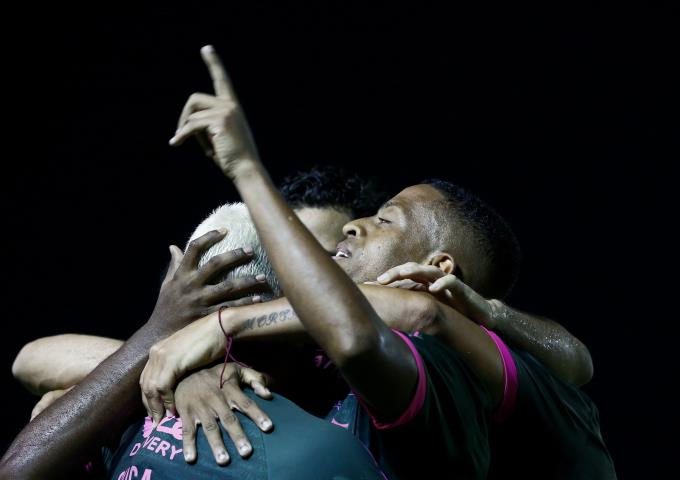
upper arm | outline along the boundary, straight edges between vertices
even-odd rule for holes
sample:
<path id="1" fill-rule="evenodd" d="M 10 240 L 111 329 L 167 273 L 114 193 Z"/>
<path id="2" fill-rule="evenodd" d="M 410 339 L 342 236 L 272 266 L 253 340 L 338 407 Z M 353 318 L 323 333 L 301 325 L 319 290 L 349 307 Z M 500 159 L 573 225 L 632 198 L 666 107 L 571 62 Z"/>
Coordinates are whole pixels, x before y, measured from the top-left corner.
<path id="1" fill-rule="evenodd" d="M 63 334 L 54 336 L 40 338 L 25 345 L 18 354 L 12 366 L 13 375 L 30 391 L 37 394 L 43 394 L 51 390 L 68 388 L 76 384 L 88 374 L 102 361 L 122 346 L 122 341 L 110 338 L 75 334 Z"/>
<path id="2" fill-rule="evenodd" d="M 368 341 L 361 343 L 362 348 L 348 353 L 342 365 L 338 365 L 341 373 L 352 389 L 367 406 L 372 414 L 385 421 L 395 420 L 407 410 L 417 392 L 419 377 L 419 360 L 416 354 L 398 333 L 394 332 L 383 324 L 384 328 L 377 329 L 376 334 Z"/>
<path id="3" fill-rule="evenodd" d="M 439 308 L 437 321 L 429 332 L 439 338 L 448 346 L 462 355 L 490 391 L 496 405 L 502 401 L 505 384 L 505 368 L 501 351 L 492 337 L 481 327 L 449 306 L 442 303 L 437 302 Z"/>

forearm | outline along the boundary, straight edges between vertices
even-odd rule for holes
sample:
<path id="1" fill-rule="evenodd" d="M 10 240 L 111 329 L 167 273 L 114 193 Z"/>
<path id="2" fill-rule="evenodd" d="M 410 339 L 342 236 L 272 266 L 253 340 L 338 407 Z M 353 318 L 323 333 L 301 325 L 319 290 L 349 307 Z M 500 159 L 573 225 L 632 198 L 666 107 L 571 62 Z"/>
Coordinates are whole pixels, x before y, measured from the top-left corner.
<path id="1" fill-rule="evenodd" d="M 82 380 L 98 365 L 122 345 L 124 341 L 102 337 L 74 334 L 64 334 L 37 339 L 24 346 L 17 356 L 12 367 L 13 374 L 28 390 L 37 395 L 41 395 L 49 391 L 69 388 Z"/>
<path id="2" fill-rule="evenodd" d="M 419 330 L 438 337 L 465 358 L 487 386 L 497 401 L 502 398 L 503 388 L 503 368 L 496 347 L 490 338 L 478 325 L 451 308 L 439 302 L 431 295 L 427 293 L 370 285 L 359 285 L 359 288 L 385 323 L 391 328 L 407 332 Z M 225 312 L 225 325 L 236 341 L 250 341 L 284 339 L 291 338 L 294 334 L 297 339 L 304 338 L 305 332 L 304 327 L 285 297 L 275 301 L 232 309 Z"/>
<path id="3" fill-rule="evenodd" d="M 547 318 L 528 314 L 512 308 L 498 301 L 493 300 L 493 310 L 494 330 L 511 345 L 519 349 L 524 350 L 533 355 L 560 377 L 565 380 L 580 386 L 589 382 L 593 374 L 593 368 L 591 356 L 586 346 L 561 325 Z"/>
<path id="4" fill-rule="evenodd" d="M 97 453 L 97 449 L 134 418 L 135 413 L 141 412 L 139 377 L 151 346 L 171 333 L 166 329 L 147 324 L 139 330 L 116 352 L 104 361 L 77 386 L 44 411 L 22 430 L 3 457 L 1 465 L 2 478 L 62 478 L 67 471 L 83 467 L 91 453 Z"/>
<path id="5" fill-rule="evenodd" d="M 222 315 L 225 329 L 237 341 L 300 341 L 311 340 L 298 316 L 291 306 L 287 298 L 281 298 L 273 301 L 225 310 Z M 408 332 L 425 328 L 433 322 L 439 312 L 434 298 L 429 294 L 399 289 L 368 285 L 358 285 L 359 290 L 363 293 L 380 318 L 388 327 Z M 212 320 L 216 325 L 217 321 L 215 313 Z M 215 330 L 215 334 L 222 333 Z"/>

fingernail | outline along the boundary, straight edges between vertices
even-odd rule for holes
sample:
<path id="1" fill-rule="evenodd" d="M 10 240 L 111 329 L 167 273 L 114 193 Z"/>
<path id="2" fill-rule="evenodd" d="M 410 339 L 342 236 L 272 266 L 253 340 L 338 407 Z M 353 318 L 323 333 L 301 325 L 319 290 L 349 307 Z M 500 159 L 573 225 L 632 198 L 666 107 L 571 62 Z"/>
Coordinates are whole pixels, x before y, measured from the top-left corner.
<path id="1" fill-rule="evenodd" d="M 384 282 L 388 280 L 389 278 L 390 277 L 386 274 L 382 274 L 376 279 L 380 282 Z"/>
<path id="2" fill-rule="evenodd" d="M 241 443 L 239 450 L 241 454 L 247 454 L 250 450 L 250 445 L 249 445 L 246 443 Z"/>
<path id="3" fill-rule="evenodd" d="M 174 417 L 174 415 L 169 409 L 166 409 L 165 414 L 166 419 L 167 417 L 171 417 L 170 418 Z"/>
<path id="4" fill-rule="evenodd" d="M 218 233 L 222 234 L 220 235 L 224 235 L 226 234 L 228 230 L 225 228 L 220 228 L 219 230 L 218 228 Z"/>
<path id="5" fill-rule="evenodd" d="M 185 451 L 184 457 L 186 462 L 191 462 L 194 460 L 194 456 L 193 453 L 186 453 Z"/>
<path id="6" fill-rule="evenodd" d="M 260 282 L 264 282 L 266 278 L 264 274 L 259 274 L 255 276 L 256 280 Z"/>
<path id="7" fill-rule="evenodd" d="M 217 458 L 218 462 L 222 462 L 223 463 L 227 461 L 229 457 L 227 455 L 225 452 L 218 452 Z"/>
<path id="8" fill-rule="evenodd" d="M 243 252 L 248 255 L 254 254 L 253 253 L 253 249 L 250 247 L 243 247 Z"/>
<path id="9" fill-rule="evenodd" d="M 172 137 L 169 141 L 169 145 L 174 145 L 174 144 L 176 141 L 176 137 Z"/>
<path id="10" fill-rule="evenodd" d="M 260 422 L 261 427 L 263 430 L 267 430 L 272 427 L 271 421 L 265 419 Z"/>
<path id="11" fill-rule="evenodd" d="M 252 297 L 253 304 L 254 303 L 260 303 L 262 301 L 261 296 L 257 295 L 256 295 Z"/>

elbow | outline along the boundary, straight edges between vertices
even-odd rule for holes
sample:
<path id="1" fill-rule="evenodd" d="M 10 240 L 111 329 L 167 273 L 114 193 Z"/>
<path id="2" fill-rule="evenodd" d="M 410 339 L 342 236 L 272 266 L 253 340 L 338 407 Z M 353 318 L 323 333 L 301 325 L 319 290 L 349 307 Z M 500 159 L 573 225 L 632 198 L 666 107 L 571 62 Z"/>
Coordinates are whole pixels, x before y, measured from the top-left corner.
<path id="1" fill-rule="evenodd" d="M 35 346 L 35 340 L 23 346 L 19 353 L 17 355 L 12 365 L 12 376 L 25 385 L 30 383 L 30 358 L 32 357 Z"/>
<path id="2" fill-rule="evenodd" d="M 590 382 L 593 378 L 594 370 L 592 359 L 589 351 L 585 345 L 581 344 L 575 348 L 574 354 L 574 363 L 577 367 L 572 373 L 570 381 L 575 385 L 580 387 Z"/>
<path id="3" fill-rule="evenodd" d="M 583 350 L 584 350 L 581 354 L 581 366 L 579 377 L 576 383 L 579 387 L 588 383 L 592 380 L 594 373 L 594 368 L 591 355 L 586 347 L 584 345 Z"/>

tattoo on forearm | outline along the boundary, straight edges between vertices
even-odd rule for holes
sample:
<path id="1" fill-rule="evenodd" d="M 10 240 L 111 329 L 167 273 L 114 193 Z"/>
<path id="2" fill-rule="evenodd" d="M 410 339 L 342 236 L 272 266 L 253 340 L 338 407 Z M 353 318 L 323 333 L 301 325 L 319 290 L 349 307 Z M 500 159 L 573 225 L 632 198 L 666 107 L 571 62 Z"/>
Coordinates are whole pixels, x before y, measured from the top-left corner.
<path id="1" fill-rule="evenodd" d="M 285 322 L 292 319 L 296 318 L 295 312 L 290 308 L 277 312 L 273 312 L 267 315 L 263 315 L 249 318 L 244 321 L 242 325 L 242 331 L 250 330 L 254 329 L 267 327 L 271 325 Z"/>

